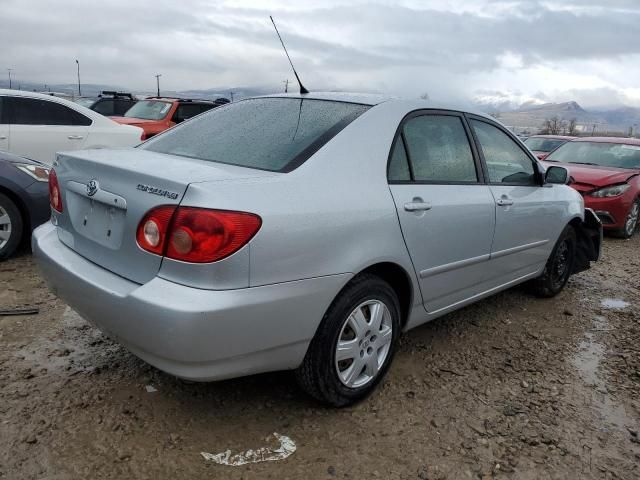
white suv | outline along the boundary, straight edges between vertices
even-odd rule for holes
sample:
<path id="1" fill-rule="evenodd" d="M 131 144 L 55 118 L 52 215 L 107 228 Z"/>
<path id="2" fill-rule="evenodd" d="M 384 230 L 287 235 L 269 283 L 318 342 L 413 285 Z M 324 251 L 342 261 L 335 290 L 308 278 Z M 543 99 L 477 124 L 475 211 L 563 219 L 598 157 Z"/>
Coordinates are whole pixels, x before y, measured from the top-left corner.
<path id="1" fill-rule="evenodd" d="M 137 127 L 121 125 L 98 113 L 73 102 L 57 97 L 31 92 L 0 89 L 0 149 L 19 155 L 50 164 L 54 162 L 56 152 L 92 148 L 128 147 L 138 145 L 141 141 L 143 130 Z"/>

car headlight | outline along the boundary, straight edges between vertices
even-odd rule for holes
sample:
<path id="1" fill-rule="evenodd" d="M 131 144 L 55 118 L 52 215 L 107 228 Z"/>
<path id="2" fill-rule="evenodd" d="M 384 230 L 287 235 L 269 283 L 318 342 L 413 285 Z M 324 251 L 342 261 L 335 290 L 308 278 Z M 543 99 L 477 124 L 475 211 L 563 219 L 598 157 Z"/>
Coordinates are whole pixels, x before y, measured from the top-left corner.
<path id="1" fill-rule="evenodd" d="M 50 169 L 42 166 L 31 164 L 22 164 L 18 163 L 13 165 L 20 170 L 33 178 L 38 181 L 43 182 L 48 182 Z"/>
<path id="2" fill-rule="evenodd" d="M 616 185 L 602 188 L 593 192 L 589 193 L 589 196 L 600 198 L 604 198 L 620 196 L 630 188 L 630 184 L 624 184 Z"/>

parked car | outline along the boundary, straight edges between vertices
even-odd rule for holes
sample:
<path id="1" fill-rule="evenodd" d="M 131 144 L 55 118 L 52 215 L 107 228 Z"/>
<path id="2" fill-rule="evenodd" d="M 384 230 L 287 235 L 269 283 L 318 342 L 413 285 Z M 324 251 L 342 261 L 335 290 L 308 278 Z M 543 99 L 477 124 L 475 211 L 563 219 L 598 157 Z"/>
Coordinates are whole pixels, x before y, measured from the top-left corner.
<path id="1" fill-rule="evenodd" d="M 544 178 L 535 158 L 509 131 L 488 116 L 435 108 L 427 101 L 406 101 L 345 94 L 283 95 L 243 100 L 199 116 L 127 152 L 95 151 L 60 155 L 51 173 L 52 221 L 36 230 L 32 245 L 50 287 L 76 310 L 150 364 L 179 377 L 207 381 L 282 369 L 295 369 L 301 386 L 314 397 L 336 406 L 350 404 L 372 391 L 389 367 L 401 332 L 529 279 L 538 295 L 552 296 L 561 291 L 571 274 L 585 269 L 599 257 L 601 226 L 594 214 L 584 210 L 582 196 L 564 184 L 569 179 L 565 168 L 550 167 Z"/>
<path id="2" fill-rule="evenodd" d="M 29 237 L 33 229 L 48 220 L 50 215 L 48 182 L 49 168 L 46 164 L 20 157 L 4 152 L 0 152 L 0 261 L 4 260 L 13 254 L 23 241 Z"/>
<path id="3" fill-rule="evenodd" d="M 139 128 L 119 125 L 108 118 L 78 104 L 58 97 L 23 91 L 0 89 L 0 150 L 5 151 L 50 164 L 54 161 L 56 152 L 91 148 L 124 147 L 134 146 L 140 143 L 143 131 Z"/>
<path id="4" fill-rule="evenodd" d="M 538 159 L 542 160 L 554 150 L 565 143 L 577 138 L 572 136 L 548 135 L 533 135 L 524 140 L 525 145 L 534 153 Z"/>
<path id="5" fill-rule="evenodd" d="M 571 186 L 583 195 L 586 206 L 594 210 L 602 222 L 605 230 L 623 238 L 629 238 L 634 235 L 638 228 L 640 213 L 640 140 L 630 138 L 600 137 L 578 139 L 565 144 L 556 150 L 545 159 L 545 165 L 561 165 L 568 169 L 573 180 Z"/>
<path id="6" fill-rule="evenodd" d="M 150 97 L 139 102 L 130 109 L 121 117 L 114 116 L 112 119 L 119 123 L 127 125 L 134 125 L 143 128 L 145 133 L 145 139 L 149 138 L 175 125 L 211 109 L 224 104 L 223 99 L 219 99 L 214 101 L 159 97 Z"/>
<path id="7" fill-rule="evenodd" d="M 104 91 L 96 97 L 84 97 L 76 98 L 75 102 L 101 114 L 107 116 L 123 116 L 131 107 L 137 103 L 137 98 L 130 93 L 111 91 Z"/>

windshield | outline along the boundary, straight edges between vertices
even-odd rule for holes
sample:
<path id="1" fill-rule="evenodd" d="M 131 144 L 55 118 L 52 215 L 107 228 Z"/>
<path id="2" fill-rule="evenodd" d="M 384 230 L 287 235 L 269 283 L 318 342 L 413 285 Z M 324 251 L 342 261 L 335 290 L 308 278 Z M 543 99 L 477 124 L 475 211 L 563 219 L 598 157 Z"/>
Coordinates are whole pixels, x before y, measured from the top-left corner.
<path id="1" fill-rule="evenodd" d="M 640 168 L 640 145 L 631 145 L 611 143 L 587 142 L 568 142 L 559 148 L 546 158 L 547 161 L 554 161 L 572 163 L 590 164 L 609 167 L 626 168 L 631 169 Z"/>
<path id="2" fill-rule="evenodd" d="M 171 103 L 163 101 L 155 101 L 145 100 L 137 103 L 124 114 L 124 117 L 144 119 L 147 120 L 162 120 L 167 114 L 171 107 Z"/>
<path id="3" fill-rule="evenodd" d="M 293 170 L 311 156 L 341 130 L 370 107 L 358 104 L 322 100 L 287 98 L 259 98 L 241 101 L 216 108 L 145 143 L 140 148 L 162 153 L 191 157 L 216 162 L 273 171 L 285 172 Z"/>
<path id="4" fill-rule="evenodd" d="M 535 137 L 530 137 L 524 142 L 529 149 L 533 151 L 537 151 L 546 153 L 554 150 L 561 145 L 567 142 L 567 140 L 558 139 L 554 139 Z"/>
<path id="5" fill-rule="evenodd" d="M 74 102 L 82 106 L 89 108 L 95 103 L 96 99 L 94 98 L 75 98 Z"/>

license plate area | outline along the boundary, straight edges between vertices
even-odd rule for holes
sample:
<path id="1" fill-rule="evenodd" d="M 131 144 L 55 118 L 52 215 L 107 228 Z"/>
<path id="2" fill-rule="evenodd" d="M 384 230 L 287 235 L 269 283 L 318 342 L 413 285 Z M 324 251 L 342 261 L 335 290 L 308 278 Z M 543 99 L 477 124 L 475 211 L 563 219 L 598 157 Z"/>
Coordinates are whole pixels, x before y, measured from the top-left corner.
<path id="1" fill-rule="evenodd" d="M 126 210 L 96 200 L 68 189 L 66 197 L 66 205 L 73 228 L 76 233 L 107 248 L 116 250 L 121 247 L 126 219 Z"/>

